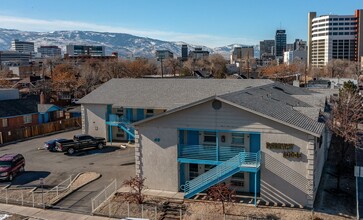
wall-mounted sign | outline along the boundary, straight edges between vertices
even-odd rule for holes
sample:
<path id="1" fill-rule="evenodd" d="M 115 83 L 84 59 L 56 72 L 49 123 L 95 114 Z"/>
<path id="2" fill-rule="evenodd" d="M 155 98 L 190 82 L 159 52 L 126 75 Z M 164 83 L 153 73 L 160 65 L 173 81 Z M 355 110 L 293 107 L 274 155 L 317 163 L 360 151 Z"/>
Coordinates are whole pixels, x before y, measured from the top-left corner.
<path id="1" fill-rule="evenodd" d="M 288 158 L 300 158 L 302 157 L 302 153 L 300 152 L 283 152 L 283 157 Z"/>
<path id="2" fill-rule="evenodd" d="M 294 145 L 295 144 L 285 143 L 271 143 L 267 142 L 266 145 L 267 148 L 270 149 L 288 150 L 292 150 Z"/>
<path id="3" fill-rule="evenodd" d="M 266 144 L 266 148 L 272 150 L 284 150 L 282 153 L 284 158 L 300 158 L 302 157 L 302 153 L 300 152 L 294 152 L 293 150 L 294 144 L 288 143 L 273 143 L 267 142 Z"/>

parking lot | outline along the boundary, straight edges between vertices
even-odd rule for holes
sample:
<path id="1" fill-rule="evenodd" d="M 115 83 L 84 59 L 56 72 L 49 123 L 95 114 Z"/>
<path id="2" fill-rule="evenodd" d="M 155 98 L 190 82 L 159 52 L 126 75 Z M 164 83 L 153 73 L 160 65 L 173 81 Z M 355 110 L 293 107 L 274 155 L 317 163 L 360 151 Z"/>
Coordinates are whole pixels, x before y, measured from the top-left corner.
<path id="1" fill-rule="evenodd" d="M 108 146 L 101 150 L 97 149 L 89 149 L 78 152 L 71 156 L 60 152 L 50 152 L 46 150 L 40 150 L 37 148 L 42 148 L 45 141 L 57 138 L 72 138 L 74 134 L 79 134 L 82 130 L 67 132 L 49 136 L 37 138 L 0 147 L 0 155 L 11 153 L 20 153 L 24 155 L 26 161 L 25 172 L 19 175 L 13 180 L 12 185 L 33 186 L 39 186 L 39 178 L 44 178 L 44 184 L 48 187 L 54 186 L 66 179 L 71 175 L 75 175 L 81 172 L 92 171 L 102 174 L 101 178 L 83 187 L 76 192 L 72 194 L 58 204 L 63 208 L 85 212 L 90 212 L 91 208 L 91 199 L 107 185 L 115 179 L 120 183 L 131 176 L 135 176 L 134 153 L 134 148 L 128 148 L 124 149 L 117 146 Z M 6 185 L 8 182 L 2 182 L 1 185 Z"/>

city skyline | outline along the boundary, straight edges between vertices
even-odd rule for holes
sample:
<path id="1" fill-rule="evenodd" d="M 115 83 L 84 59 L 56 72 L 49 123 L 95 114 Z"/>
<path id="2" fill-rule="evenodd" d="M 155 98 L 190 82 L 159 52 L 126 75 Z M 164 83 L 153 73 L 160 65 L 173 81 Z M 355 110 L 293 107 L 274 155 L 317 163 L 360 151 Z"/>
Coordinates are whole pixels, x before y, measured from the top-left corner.
<path id="1" fill-rule="evenodd" d="M 0 28 L 8 28 L 29 31 L 40 31 L 75 30 L 125 33 L 168 41 L 182 41 L 193 44 L 215 47 L 238 43 L 236 44 L 257 45 L 261 40 L 274 39 L 275 30 L 282 28 L 286 30 L 287 42 L 291 42 L 297 38 L 307 40 L 307 14 L 311 11 L 316 11 L 318 16 L 326 14 L 353 14 L 356 9 L 363 8 L 363 3 L 356 0 L 342 3 L 338 0 L 329 1 L 329 6 L 321 1 L 300 4 L 295 1 L 282 0 L 278 2 L 263 1 L 258 4 L 250 2 L 235 1 L 231 0 L 222 2 L 216 1 L 183 1 L 183 3 L 176 2 L 148 1 L 107 1 L 107 5 L 97 1 L 80 1 L 72 2 L 67 0 L 60 2 L 52 2 L 41 0 L 35 1 L 15 0 L 10 2 L 1 0 L 2 4 L 0 11 Z"/>

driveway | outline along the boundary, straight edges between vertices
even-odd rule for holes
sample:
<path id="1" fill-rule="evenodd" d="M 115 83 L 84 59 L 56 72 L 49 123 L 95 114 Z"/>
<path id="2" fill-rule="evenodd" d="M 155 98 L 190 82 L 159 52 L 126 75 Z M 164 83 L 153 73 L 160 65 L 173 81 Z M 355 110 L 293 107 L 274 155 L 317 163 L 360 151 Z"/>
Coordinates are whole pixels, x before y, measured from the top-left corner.
<path id="1" fill-rule="evenodd" d="M 91 212 L 91 199 L 95 196 L 107 185 L 115 179 L 120 183 L 131 176 L 135 176 L 134 153 L 134 148 L 128 148 L 124 149 L 114 146 L 108 146 L 101 150 L 93 149 L 78 152 L 71 156 L 65 154 L 60 152 L 50 152 L 46 150 L 38 150 L 39 147 L 42 147 L 44 142 L 51 139 L 60 138 L 72 138 L 74 134 L 79 134 L 82 130 L 61 133 L 45 137 L 42 137 L 5 146 L 0 147 L 0 155 L 8 153 L 20 153 L 24 155 L 26 162 L 25 172 L 15 178 L 12 184 L 15 185 L 32 186 L 39 185 L 39 178 L 45 178 L 44 182 L 47 187 L 51 187 L 56 185 L 66 179 L 71 175 L 75 175 L 81 172 L 92 171 L 102 174 L 101 178 L 83 187 L 56 205 L 69 209 L 77 211 L 87 212 Z M 3 185 L 7 183 L 0 183 Z"/>

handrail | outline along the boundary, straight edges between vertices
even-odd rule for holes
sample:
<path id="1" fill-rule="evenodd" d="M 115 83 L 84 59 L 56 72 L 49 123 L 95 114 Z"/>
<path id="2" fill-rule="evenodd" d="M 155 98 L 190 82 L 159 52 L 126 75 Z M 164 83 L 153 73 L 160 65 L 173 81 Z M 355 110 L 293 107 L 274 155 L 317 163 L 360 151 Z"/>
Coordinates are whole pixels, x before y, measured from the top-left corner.
<path id="1" fill-rule="evenodd" d="M 200 175 L 192 180 L 186 182 L 184 186 L 184 191 L 187 196 L 192 196 L 199 192 L 203 190 L 213 182 L 218 181 L 223 181 L 227 174 L 232 176 L 231 172 L 234 173 L 239 172 L 240 168 L 244 167 L 248 167 L 257 168 L 260 166 L 260 150 L 256 153 L 246 152 L 241 152 L 236 155 L 228 160 L 215 167 L 208 171 Z"/>

